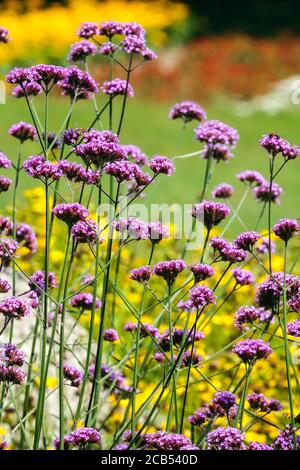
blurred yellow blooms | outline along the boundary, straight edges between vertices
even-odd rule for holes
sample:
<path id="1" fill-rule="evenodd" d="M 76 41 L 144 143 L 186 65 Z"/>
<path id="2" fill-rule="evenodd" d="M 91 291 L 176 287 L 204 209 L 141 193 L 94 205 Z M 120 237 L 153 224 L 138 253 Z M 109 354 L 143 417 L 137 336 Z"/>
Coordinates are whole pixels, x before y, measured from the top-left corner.
<path id="1" fill-rule="evenodd" d="M 99 22 L 113 19 L 117 21 L 134 21 L 142 24 L 147 31 L 149 41 L 157 46 L 164 46 L 167 41 L 167 36 L 163 30 L 185 20 L 188 14 L 188 8 L 183 3 L 166 0 L 155 0 L 150 3 L 143 1 L 135 0 L 130 2 L 123 0 L 110 0 L 99 2 L 92 0 L 84 0 L 80 1 L 70 0 L 67 6 L 55 5 L 41 9 L 41 2 L 28 2 L 28 11 L 24 12 L 18 11 L 17 6 L 18 2 L 11 1 L 6 3 L 6 8 L 2 9 L 0 15 L 0 24 L 4 26 L 9 30 L 12 40 L 8 46 L 0 48 L 0 59 L 2 63 L 10 63 L 28 59 L 32 62 L 41 62 L 45 60 L 45 56 L 49 59 L 64 59 L 68 51 L 70 44 L 76 41 L 76 27 L 85 21 Z"/>

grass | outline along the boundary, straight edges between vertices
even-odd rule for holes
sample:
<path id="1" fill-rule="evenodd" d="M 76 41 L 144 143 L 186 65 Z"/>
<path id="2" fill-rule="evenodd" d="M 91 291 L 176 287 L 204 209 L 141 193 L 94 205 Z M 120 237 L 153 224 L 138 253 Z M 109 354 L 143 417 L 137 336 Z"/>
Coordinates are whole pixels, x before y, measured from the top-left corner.
<path id="1" fill-rule="evenodd" d="M 238 129 L 241 139 L 235 151 L 235 158 L 229 163 L 220 163 L 217 167 L 211 182 L 207 197 L 210 197 L 211 189 L 220 182 L 228 182 L 235 186 L 235 194 L 231 202 L 232 206 L 236 207 L 244 191 L 244 187 L 235 177 L 236 173 L 245 169 L 256 169 L 268 177 L 268 159 L 266 153 L 258 146 L 258 141 L 263 133 L 276 132 L 296 144 L 300 144 L 299 127 L 299 112 L 297 108 L 271 116 L 260 113 L 245 117 L 236 116 L 225 101 L 207 107 L 208 119 L 219 119 Z M 156 153 L 169 156 L 180 155 L 200 149 L 200 145 L 194 140 L 193 123 L 183 132 L 181 122 L 171 122 L 167 117 L 169 105 L 149 102 L 141 103 L 138 98 L 129 101 L 125 122 L 121 135 L 121 143 L 133 143 L 139 146 L 150 156 Z M 160 178 L 158 184 L 148 190 L 146 199 L 147 203 L 190 204 L 196 201 L 201 189 L 205 162 L 198 157 L 176 160 L 177 172 L 170 178 Z M 289 163 L 277 181 L 284 187 L 283 204 L 273 208 L 274 220 L 284 216 L 298 217 L 300 197 L 298 190 L 299 182 L 300 159 Z M 7 104 L 1 107 L 0 149 L 14 161 L 17 157 L 17 142 L 6 134 L 11 124 L 24 120 L 30 122 L 30 117 L 23 100 L 8 98 Z M 67 100 L 54 96 L 50 105 L 50 131 L 57 131 L 67 112 Z M 89 125 L 93 117 L 93 102 L 78 102 L 71 125 L 81 127 Z M 254 226 L 260 207 L 251 194 L 240 215 L 250 229 Z M 0 204 L 3 212 L 10 206 L 11 193 L 1 195 Z M 37 183 L 24 174 L 21 179 L 21 188 L 27 188 Z M 37 152 L 37 144 L 25 143 L 25 157 Z M 37 105 L 38 111 L 42 114 L 42 100 L 38 98 Z M 114 111 L 115 128 L 116 127 L 120 109 Z M 242 229 L 237 221 L 233 227 L 235 232 Z M 7 176 L 13 176 L 11 171 L 2 171 Z"/>

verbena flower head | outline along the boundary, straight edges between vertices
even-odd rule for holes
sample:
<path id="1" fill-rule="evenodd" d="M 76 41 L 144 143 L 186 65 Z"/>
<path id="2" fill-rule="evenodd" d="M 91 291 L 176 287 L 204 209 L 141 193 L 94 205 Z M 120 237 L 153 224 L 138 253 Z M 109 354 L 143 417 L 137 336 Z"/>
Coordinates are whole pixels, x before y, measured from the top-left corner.
<path id="1" fill-rule="evenodd" d="M 258 172 L 254 170 L 247 170 L 237 174 L 237 177 L 240 181 L 245 183 L 252 187 L 253 186 L 261 186 L 265 181 L 264 177 Z"/>
<path id="2" fill-rule="evenodd" d="M 29 224 L 23 223 L 17 223 L 16 226 L 16 239 L 19 244 L 22 244 L 23 247 L 27 248 L 30 252 L 32 254 L 36 253 L 38 245 L 37 241 L 37 237 L 33 229 Z M 13 234 L 13 228 L 11 228 L 8 233 L 11 235 Z"/>
<path id="3" fill-rule="evenodd" d="M 256 249 L 256 250 L 258 253 L 263 255 L 269 252 L 270 249 L 271 251 L 271 253 L 275 253 L 275 244 L 271 239 L 271 246 L 269 246 L 269 242 L 268 238 L 262 237 L 261 242 L 262 243 L 257 244 Z"/>
<path id="4" fill-rule="evenodd" d="M 27 97 L 40 95 L 43 91 L 43 89 L 38 83 L 34 82 L 30 82 L 25 86 L 17 85 L 14 89 L 12 93 L 12 95 L 16 98 L 21 98 L 26 96 Z"/>
<path id="5" fill-rule="evenodd" d="M 181 357 L 180 367 L 182 368 L 194 366 L 196 367 L 199 366 L 202 361 L 202 356 L 195 351 L 192 351 L 188 350 L 184 352 Z"/>
<path id="6" fill-rule="evenodd" d="M 3 364 L 0 364 L 0 382 L 5 382 L 18 385 L 22 385 L 25 381 L 26 376 L 25 372 L 21 369 L 17 367 L 13 366 L 7 366 Z"/>
<path id="7" fill-rule="evenodd" d="M 252 364 L 261 359 L 266 359 L 272 354 L 272 350 L 267 343 L 262 340 L 258 339 L 259 340 L 253 339 L 246 339 L 241 341 L 234 346 L 232 350 L 243 362 L 247 363 Z"/>
<path id="8" fill-rule="evenodd" d="M 104 94 L 110 95 L 113 96 L 122 95 L 126 95 L 129 97 L 133 97 L 134 95 L 134 91 L 132 87 L 126 80 L 122 80 L 118 78 L 113 79 L 113 80 L 104 82 L 101 88 Z"/>
<path id="9" fill-rule="evenodd" d="M 93 295 L 90 293 L 80 293 L 73 296 L 70 302 L 72 307 L 77 308 L 83 311 L 90 310 L 92 310 L 94 302 Z M 101 307 L 101 302 L 97 297 L 95 300 L 95 308 L 98 308 L 97 309 Z"/>
<path id="10" fill-rule="evenodd" d="M 205 407 L 204 407 L 197 409 L 192 415 L 187 416 L 187 422 L 193 425 L 194 426 L 201 426 L 208 421 L 207 410 Z"/>
<path id="11" fill-rule="evenodd" d="M 270 185 L 269 183 L 265 181 L 259 186 L 254 188 L 253 191 L 254 194 L 257 199 L 263 202 L 268 202 L 271 198 L 271 202 L 272 202 L 276 204 L 280 204 L 280 199 L 279 199 L 283 192 L 282 188 L 276 183 L 273 182 L 272 185 L 271 192 L 270 189 Z"/>
<path id="12" fill-rule="evenodd" d="M 2 168 L 6 169 L 11 167 L 12 165 L 11 161 L 10 161 L 4 153 L 0 152 L 0 168 Z"/>
<path id="13" fill-rule="evenodd" d="M 17 84 L 21 86 L 23 90 L 25 90 L 27 85 L 32 82 L 36 82 L 40 77 L 39 75 L 34 69 L 30 68 L 20 68 L 16 67 L 11 70 L 8 74 L 6 78 L 7 82 L 11 84 Z"/>
<path id="14" fill-rule="evenodd" d="M 249 231 L 239 234 L 238 236 L 234 243 L 238 248 L 248 251 L 252 251 L 253 247 L 256 243 L 261 237 L 260 236 L 257 232 L 253 231 Z"/>
<path id="15" fill-rule="evenodd" d="M 296 430 L 297 429 L 292 427 L 290 424 L 286 425 L 284 429 L 279 431 L 279 434 L 275 441 L 273 445 L 274 450 L 279 450 L 290 451 L 294 450 L 294 435 Z M 300 443 L 299 438 L 300 437 L 296 436 L 296 450 L 300 450 Z"/>
<path id="16" fill-rule="evenodd" d="M 1 239 L 0 237 L 0 259 L 4 266 L 8 266 L 17 249 L 19 245 L 17 241 L 9 239 Z"/>
<path id="17" fill-rule="evenodd" d="M 85 134 L 84 142 L 76 146 L 74 150 L 75 154 L 81 157 L 87 163 L 93 163 L 97 168 L 101 167 L 102 168 L 104 164 L 118 160 L 123 160 L 127 157 L 126 153 L 122 147 L 118 142 L 118 138 L 116 138 L 114 134 L 109 131 L 91 131 Z"/>
<path id="18" fill-rule="evenodd" d="M 189 295 L 192 306 L 196 308 L 196 309 L 200 309 L 204 307 L 209 304 L 215 304 L 216 302 L 216 298 L 213 292 L 210 288 L 205 285 L 196 285 L 189 291 Z"/>
<path id="19" fill-rule="evenodd" d="M 165 225 L 158 221 L 156 222 L 152 222 L 148 223 L 148 226 L 149 238 L 153 244 L 159 243 L 162 239 L 166 239 L 170 236 L 169 232 L 169 228 Z"/>
<path id="20" fill-rule="evenodd" d="M 108 56 L 112 55 L 118 50 L 118 46 L 115 44 L 111 42 L 105 42 L 107 43 L 102 43 L 99 48 L 99 54 L 106 56 Z"/>
<path id="21" fill-rule="evenodd" d="M 142 266 L 142 267 L 131 270 L 129 278 L 143 284 L 147 284 L 149 281 L 152 274 L 152 270 L 151 270 L 150 266 Z"/>
<path id="22" fill-rule="evenodd" d="M 12 180 L 9 178 L 2 176 L 0 176 L 0 193 L 3 192 L 7 192 L 9 189 L 12 183 Z"/>
<path id="23" fill-rule="evenodd" d="M 68 364 L 64 364 L 63 369 L 63 374 L 65 379 L 69 381 L 71 386 L 74 387 L 78 388 L 82 384 L 83 378 L 83 373 L 76 367 L 72 365 Z"/>
<path id="24" fill-rule="evenodd" d="M 275 234 L 276 235 L 281 239 L 286 242 L 292 238 L 293 237 L 297 235 L 300 230 L 300 227 L 296 219 L 281 219 L 274 225 L 273 230 Z"/>
<path id="25" fill-rule="evenodd" d="M 23 164 L 23 168 L 28 175 L 36 179 L 40 179 L 43 181 L 53 180 L 57 180 L 63 176 L 63 174 L 58 164 L 53 163 L 45 160 L 44 156 L 40 155 L 35 156 L 30 156 Z"/>
<path id="26" fill-rule="evenodd" d="M 146 165 L 148 165 L 149 162 L 147 157 L 145 153 L 137 146 L 135 145 L 130 144 L 126 145 L 123 145 L 123 149 L 124 149 L 127 155 L 128 159 L 132 160 L 136 163 L 141 166 Z"/>
<path id="27" fill-rule="evenodd" d="M 99 35 L 99 28 L 97 24 L 98 23 L 90 22 L 85 22 L 81 24 L 77 31 L 77 36 L 81 38 L 88 39 L 93 37 L 94 36 Z"/>
<path id="28" fill-rule="evenodd" d="M 258 308 L 251 306 L 243 306 L 238 309 L 235 315 L 234 320 L 234 324 L 238 329 L 243 330 L 247 328 L 247 324 L 251 324 L 258 320 L 258 321 L 263 322 L 269 320 L 271 316 L 271 312 L 267 311 L 262 308 Z"/>
<path id="29" fill-rule="evenodd" d="M 92 56 L 97 54 L 97 46 L 91 42 L 87 40 L 82 40 L 71 45 L 71 49 L 69 54 L 68 56 L 68 60 L 72 62 L 82 61 L 84 62 L 85 61 L 87 57 Z"/>
<path id="30" fill-rule="evenodd" d="M 217 225 L 230 214 L 230 208 L 226 204 L 205 200 L 200 203 L 194 205 L 191 215 L 204 223 L 205 227 L 209 230 L 213 227 Z"/>
<path id="31" fill-rule="evenodd" d="M 248 394 L 247 399 L 251 408 L 258 411 L 265 413 L 269 413 L 273 411 L 279 411 L 283 408 L 279 400 L 275 399 L 270 399 L 266 398 L 263 394 L 253 392 L 255 393 Z"/>
<path id="32" fill-rule="evenodd" d="M 194 276 L 195 283 L 198 283 L 207 279 L 215 275 L 215 271 L 210 265 L 204 264 L 194 264 L 188 266 Z"/>
<path id="33" fill-rule="evenodd" d="M 90 219 L 86 219 L 88 220 L 81 220 L 74 224 L 72 228 L 72 235 L 77 242 L 80 243 L 87 243 L 92 245 L 96 243 L 97 239 L 97 224 L 94 220 Z M 99 241 L 101 244 L 103 241 L 102 237 Z"/>
<path id="34" fill-rule="evenodd" d="M 218 163 L 221 161 L 227 162 L 231 160 L 234 156 L 227 145 L 221 144 L 208 144 L 204 146 L 202 157 L 203 155 L 203 159 L 207 159 L 212 158 Z"/>
<path id="35" fill-rule="evenodd" d="M 153 272 L 155 275 L 163 277 L 163 278 L 170 287 L 175 281 L 179 273 L 180 273 L 186 268 L 186 264 L 183 260 L 179 259 L 177 260 L 164 261 L 156 264 L 153 268 Z"/>
<path id="36" fill-rule="evenodd" d="M 228 391 L 222 391 L 216 393 L 213 398 L 213 403 L 217 405 L 222 407 L 223 409 L 227 411 L 231 408 L 236 404 L 236 399 L 237 399 L 236 395 Z"/>
<path id="37" fill-rule="evenodd" d="M 300 154 L 300 149 L 296 146 L 291 145 L 289 142 L 284 139 L 282 139 L 279 135 L 274 133 L 269 133 L 271 134 L 264 135 L 259 142 L 262 147 L 271 155 L 275 156 L 280 153 L 287 159 L 293 159 L 297 158 Z"/>
<path id="38" fill-rule="evenodd" d="M 105 341 L 111 342 L 115 342 L 119 340 L 119 336 L 117 331 L 115 329 L 111 328 L 104 330 L 104 332 L 103 337 Z"/>
<path id="39" fill-rule="evenodd" d="M 2 26 L 0 26 L 0 43 L 8 43 L 10 39 L 8 35 L 9 35 L 9 31 L 5 28 Z"/>
<path id="40" fill-rule="evenodd" d="M 292 322 L 287 323 L 287 330 L 288 334 L 294 337 L 300 337 L 300 320 L 297 319 Z"/>
<path id="41" fill-rule="evenodd" d="M 84 133 L 84 129 L 80 128 L 69 128 L 71 129 L 67 129 L 63 134 L 63 137 L 62 137 L 64 144 L 75 147 L 78 143 L 80 138 L 82 137 Z"/>
<path id="42" fill-rule="evenodd" d="M 156 174 L 164 174 L 168 176 L 171 176 L 175 171 L 175 166 L 173 162 L 165 156 L 156 155 L 151 159 L 150 163 L 150 167 L 152 171 Z"/>
<path id="43" fill-rule="evenodd" d="M 142 38 L 145 36 L 145 31 L 143 27 L 139 23 L 135 22 L 126 22 L 122 24 L 122 34 L 126 35 L 127 36 L 134 36 Z"/>
<path id="44" fill-rule="evenodd" d="M 159 330 L 155 327 L 149 324 L 145 323 L 141 325 L 140 330 L 140 336 L 143 338 L 149 336 L 153 336 L 151 337 L 158 338 L 160 335 Z M 137 331 L 138 327 L 138 323 L 127 322 L 124 326 L 123 330 L 132 332 Z"/>
<path id="45" fill-rule="evenodd" d="M 150 433 L 143 435 L 147 448 L 161 450 L 181 450 L 183 446 L 192 445 L 190 439 L 181 434 L 177 434 L 169 433 L 165 431 L 156 431 L 158 432 Z"/>
<path id="46" fill-rule="evenodd" d="M 197 342 L 204 338 L 203 332 L 186 329 L 186 330 L 173 327 L 172 332 L 173 346 L 177 347 L 182 344 L 184 337 L 188 344 L 192 344 L 193 342 Z M 159 337 L 159 344 L 160 348 L 164 351 L 170 351 L 170 335 L 169 330 L 165 330 Z"/>
<path id="47" fill-rule="evenodd" d="M 0 303 L 0 314 L 1 314 L 6 317 L 11 319 L 13 318 L 18 320 L 24 317 L 27 317 L 30 313 L 30 311 L 28 305 L 25 300 L 19 297 L 15 296 L 4 299 Z"/>
<path id="48" fill-rule="evenodd" d="M 18 348 L 15 344 L 9 343 L 5 343 L 7 344 L 0 344 L 0 362 L 4 363 L 7 366 L 15 365 L 20 366 L 22 366 L 24 362 L 26 354 Z"/>
<path id="49" fill-rule="evenodd" d="M 80 220 L 86 219 L 89 215 L 88 210 L 81 205 L 77 203 L 67 203 L 65 204 L 61 204 L 57 205 L 53 210 L 52 208 L 52 213 L 60 220 L 64 222 L 70 227 Z"/>
<path id="50" fill-rule="evenodd" d="M 82 427 L 84 428 L 77 428 L 76 430 L 69 434 L 71 441 L 72 446 L 82 449 L 86 448 L 88 445 L 93 444 L 100 444 L 101 442 L 101 435 L 96 429 L 87 427 Z"/>
<path id="51" fill-rule="evenodd" d="M 31 71 L 33 72 L 36 77 L 35 81 L 41 85 L 48 86 L 56 83 L 65 78 L 67 69 L 64 68 L 64 67 L 53 65 L 40 64 L 35 66 L 31 67 Z"/>
<path id="52" fill-rule="evenodd" d="M 0 450 L 4 450 L 8 447 L 8 443 L 5 441 L 0 441 Z"/>
<path id="53" fill-rule="evenodd" d="M 240 450 L 245 448 L 243 441 L 245 436 L 241 431 L 235 428 L 228 426 L 228 428 L 220 427 L 208 433 L 207 438 L 207 444 L 209 450 Z"/>
<path id="54" fill-rule="evenodd" d="M 217 120 L 208 120 L 198 126 L 196 130 L 196 139 L 201 142 L 204 142 L 208 144 L 223 144 L 235 147 L 239 138 L 237 131 L 228 125 Z"/>
<path id="55" fill-rule="evenodd" d="M 111 21 L 107 21 L 101 22 L 101 23 L 99 27 L 99 33 L 100 35 L 108 37 L 110 40 L 113 36 L 118 35 L 125 34 L 124 29 L 124 23 L 119 22 L 110 20 Z"/>
<path id="56" fill-rule="evenodd" d="M 143 37 L 133 36 L 134 35 L 129 35 L 121 42 L 120 46 L 123 52 L 125 52 L 129 54 L 135 54 L 142 55 L 145 51 L 146 47 L 145 40 Z"/>
<path id="57" fill-rule="evenodd" d="M 215 198 L 225 199 L 229 198 L 233 195 L 234 189 L 232 185 L 226 183 L 222 183 L 217 186 L 216 186 L 212 192 L 212 196 Z"/>
<path id="58" fill-rule="evenodd" d="M 91 94 L 98 93 L 99 89 L 98 85 L 94 79 L 87 72 L 83 71 L 76 66 L 72 66 L 67 69 L 66 70 L 64 78 L 58 82 L 59 87 L 63 90 L 63 94 L 71 96 L 74 99 L 76 96 L 78 99 L 83 98 L 89 98 Z"/>
<path id="59" fill-rule="evenodd" d="M 247 448 L 248 451 L 268 451 L 275 450 L 270 445 L 258 442 L 250 441 Z"/>
<path id="60" fill-rule="evenodd" d="M 0 232 L 2 235 L 5 231 L 6 234 L 11 234 L 12 232 L 13 227 L 13 223 L 11 221 L 8 217 L 0 216 Z"/>
<path id="61" fill-rule="evenodd" d="M 259 306 L 264 308 L 271 309 L 278 306 L 281 300 L 283 294 L 284 278 L 284 272 L 274 272 L 272 278 L 268 276 L 266 280 L 258 285 L 257 290 L 256 297 L 256 301 Z M 299 279 L 295 276 L 287 274 L 286 277 L 286 288 L 287 286 L 286 295 L 288 301 L 292 300 L 293 296 L 297 295 L 298 287 L 299 283 Z"/>
<path id="62" fill-rule="evenodd" d="M 82 165 L 78 163 L 65 160 L 60 160 L 57 165 L 58 169 L 61 171 L 62 175 L 66 177 L 69 180 L 75 182 L 83 182 L 87 184 L 91 184 L 90 178 L 91 170 L 86 170 Z M 95 176 L 95 181 L 99 181 L 100 177 L 98 173 L 93 176 Z"/>
<path id="63" fill-rule="evenodd" d="M 185 123 L 189 122 L 193 120 L 204 121 L 206 118 L 206 112 L 201 106 L 196 103 L 192 101 L 181 101 L 183 102 L 176 103 L 170 110 L 169 114 L 169 118 L 174 120 L 179 118 L 183 120 Z"/>
<path id="64" fill-rule="evenodd" d="M 249 285 L 254 283 L 255 279 L 253 275 L 250 271 L 241 269 L 240 268 L 236 268 L 232 270 L 232 272 L 233 276 L 237 284 L 238 284 L 241 286 Z"/>
<path id="65" fill-rule="evenodd" d="M 38 295 L 42 295 L 42 291 L 45 291 L 45 272 L 40 270 L 34 273 L 30 278 L 28 283 L 30 290 L 35 291 Z M 54 288 L 58 286 L 58 282 L 56 277 L 54 273 L 52 272 L 48 272 L 48 288 Z"/>
<path id="66" fill-rule="evenodd" d="M 10 282 L 5 279 L 0 279 L 0 293 L 3 294 L 1 293 L 6 293 L 11 289 L 11 285 Z"/>
<path id="67" fill-rule="evenodd" d="M 137 166 L 135 163 L 129 162 L 126 160 L 120 160 L 112 162 L 106 164 L 104 168 L 104 172 L 107 174 L 114 176 L 118 182 L 129 181 L 134 180 L 137 170 Z"/>

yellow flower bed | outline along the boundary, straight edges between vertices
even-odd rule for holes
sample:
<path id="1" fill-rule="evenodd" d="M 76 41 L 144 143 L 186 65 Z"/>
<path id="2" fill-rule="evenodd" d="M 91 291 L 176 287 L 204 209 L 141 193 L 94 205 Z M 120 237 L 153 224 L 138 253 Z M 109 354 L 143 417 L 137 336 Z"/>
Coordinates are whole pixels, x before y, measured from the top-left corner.
<path id="1" fill-rule="evenodd" d="M 8 2 L 6 7 L 0 12 L 0 23 L 9 30 L 12 40 L 7 47 L 0 48 L 0 63 L 11 63 L 30 58 L 31 62 L 43 61 L 47 58 L 58 59 L 64 58 L 71 43 L 76 41 L 76 32 L 74 25 L 87 21 L 99 22 L 113 19 L 117 21 L 135 21 L 141 23 L 149 33 L 148 37 L 151 42 L 159 47 L 167 42 L 167 36 L 163 30 L 185 20 L 188 14 L 188 9 L 184 4 L 165 0 L 156 0 L 152 2 L 147 2 L 138 0 L 129 2 L 124 0 L 108 0 L 100 3 L 94 0 L 84 0 L 80 1 L 70 0 L 68 6 L 56 5 L 44 9 L 34 8 L 35 3 L 26 13 L 20 13 L 16 7 L 19 2 Z"/>

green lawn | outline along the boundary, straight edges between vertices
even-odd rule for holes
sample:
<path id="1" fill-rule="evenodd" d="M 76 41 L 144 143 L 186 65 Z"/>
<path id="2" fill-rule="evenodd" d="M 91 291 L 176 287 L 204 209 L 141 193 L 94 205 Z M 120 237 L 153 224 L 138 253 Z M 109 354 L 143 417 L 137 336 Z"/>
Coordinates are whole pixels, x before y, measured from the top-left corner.
<path id="1" fill-rule="evenodd" d="M 300 145 L 299 125 L 300 114 L 298 109 L 271 116 L 260 114 L 244 117 L 236 116 L 226 104 L 218 104 L 207 108 L 208 118 L 221 120 L 237 128 L 241 138 L 235 152 L 235 158 L 227 164 L 221 163 L 217 167 L 211 182 L 208 197 L 213 186 L 218 183 L 225 182 L 233 184 L 235 188 L 235 194 L 231 204 L 236 207 L 245 187 L 235 178 L 236 173 L 245 169 L 257 169 L 267 177 L 268 165 L 267 154 L 258 146 L 258 140 L 263 133 L 274 131 L 293 142 Z M 201 146 L 194 140 L 193 123 L 183 133 L 180 122 L 171 122 L 167 117 L 169 105 L 156 103 L 139 103 L 138 98 L 129 101 L 125 123 L 121 136 L 122 143 L 133 143 L 139 145 L 149 156 L 155 153 L 171 156 L 183 154 L 197 150 Z M 147 203 L 191 203 L 196 201 L 201 188 L 205 163 L 198 157 L 177 160 L 177 172 L 170 178 L 162 177 L 156 186 L 148 192 Z M 300 216 L 299 204 L 300 198 L 299 181 L 300 159 L 289 163 L 277 181 L 283 185 L 284 193 L 281 204 L 274 208 L 274 218 L 285 216 Z M 9 98 L 7 104 L 0 107 L 1 118 L 0 147 L 11 159 L 16 159 L 17 144 L 13 138 L 7 136 L 7 130 L 10 125 L 21 120 L 31 121 L 24 101 Z M 50 130 L 57 131 L 67 111 L 66 100 L 54 97 L 50 107 Z M 93 102 L 78 102 L 71 125 L 82 127 L 89 125 L 93 117 Z M 253 227 L 260 208 L 251 194 L 241 213 L 247 226 Z M 25 157 L 37 151 L 37 144 L 25 144 Z M 1 194 L 1 208 L 8 207 L 11 194 Z M 21 183 L 24 188 L 36 183 L 23 174 Z M 3 171 L 4 175 L 11 176 L 12 172 Z M 116 122 L 119 114 L 119 109 L 115 111 Z M 235 224 L 235 230 L 239 230 L 240 226 Z"/>

